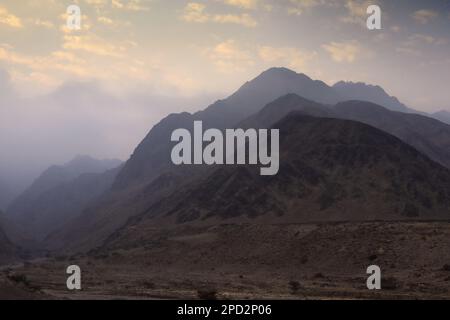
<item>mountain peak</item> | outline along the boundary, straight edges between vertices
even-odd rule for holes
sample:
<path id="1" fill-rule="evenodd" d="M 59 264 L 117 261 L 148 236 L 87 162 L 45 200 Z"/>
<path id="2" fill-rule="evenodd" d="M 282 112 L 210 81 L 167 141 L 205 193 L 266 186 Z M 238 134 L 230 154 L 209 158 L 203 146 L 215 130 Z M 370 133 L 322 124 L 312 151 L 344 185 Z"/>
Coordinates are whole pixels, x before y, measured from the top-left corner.
<path id="1" fill-rule="evenodd" d="M 410 113 L 415 113 L 415 111 L 409 108 L 403 104 L 395 97 L 388 94 L 381 86 L 375 85 L 367 84 L 363 82 L 340 81 L 333 85 L 333 88 L 336 92 L 345 97 L 349 100 L 359 100 L 371 102 L 380 105 L 389 109 L 389 110 Z"/>

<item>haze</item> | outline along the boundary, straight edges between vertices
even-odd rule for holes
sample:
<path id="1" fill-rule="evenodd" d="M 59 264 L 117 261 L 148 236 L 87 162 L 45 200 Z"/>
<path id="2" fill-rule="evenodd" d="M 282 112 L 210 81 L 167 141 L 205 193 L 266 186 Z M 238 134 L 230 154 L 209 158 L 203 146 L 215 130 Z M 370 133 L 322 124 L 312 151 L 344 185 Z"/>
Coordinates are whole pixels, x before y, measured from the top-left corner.
<path id="1" fill-rule="evenodd" d="M 168 1 L 156 0 L 81 0 L 69 2 L 79 5 L 82 11 L 82 31 L 70 31 L 65 26 L 65 13 L 68 2 L 53 0 L 1 0 L 0 8 L 0 178 L 21 189 L 49 165 L 66 162 L 79 153 L 101 158 L 118 158 L 125 160 L 152 126 L 170 112 L 198 110 L 229 94 L 265 69 L 274 66 L 284 66 L 332 84 L 340 80 L 361 81 L 381 86 L 410 107 L 424 111 L 450 110 L 448 84 L 450 80 L 450 2 L 442 0 L 420 1 L 285 0 L 281 1 L 257 0 Z M 383 31 L 370 31 L 365 28 L 365 8 L 372 3 L 380 4 L 383 14 Z"/>

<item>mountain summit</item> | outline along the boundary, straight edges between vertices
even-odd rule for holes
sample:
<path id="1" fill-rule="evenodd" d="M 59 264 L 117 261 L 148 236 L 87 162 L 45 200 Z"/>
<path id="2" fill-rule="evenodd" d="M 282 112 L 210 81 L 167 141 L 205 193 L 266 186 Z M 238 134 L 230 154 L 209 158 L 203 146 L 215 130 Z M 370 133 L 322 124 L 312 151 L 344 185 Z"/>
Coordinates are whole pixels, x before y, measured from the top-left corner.
<path id="1" fill-rule="evenodd" d="M 409 113 L 417 113 L 417 111 L 409 108 L 402 103 L 395 97 L 388 95 L 384 89 L 379 86 L 372 85 L 361 82 L 347 82 L 341 81 L 333 85 L 333 89 L 347 100 L 359 100 L 371 102 L 385 107 L 390 110 L 395 111 Z"/>

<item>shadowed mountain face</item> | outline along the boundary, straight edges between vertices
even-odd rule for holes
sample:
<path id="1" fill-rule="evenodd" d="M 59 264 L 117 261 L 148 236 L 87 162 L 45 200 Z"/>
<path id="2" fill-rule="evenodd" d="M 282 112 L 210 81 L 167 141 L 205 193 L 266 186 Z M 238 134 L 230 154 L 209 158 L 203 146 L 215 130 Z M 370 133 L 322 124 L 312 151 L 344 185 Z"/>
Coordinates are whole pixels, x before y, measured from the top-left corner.
<path id="1" fill-rule="evenodd" d="M 402 104 L 394 97 L 389 96 L 382 88 L 365 84 L 340 82 L 331 87 L 320 81 L 315 81 L 303 74 L 299 74 L 285 68 L 273 68 L 264 72 L 259 76 L 243 85 L 240 89 L 228 98 L 218 101 L 204 110 L 192 115 L 185 113 L 170 116 L 164 119 L 154 127 L 136 149 L 119 174 L 114 186 L 114 190 L 123 190 L 134 185 L 146 183 L 166 170 L 170 163 L 168 146 L 171 132 L 177 128 L 191 128 L 193 120 L 202 120 L 206 129 L 212 127 L 221 129 L 234 127 L 244 120 L 259 112 L 262 108 L 280 97 L 291 94 L 295 94 L 309 100 L 307 113 L 319 116 L 324 116 L 323 107 L 318 107 L 319 104 L 326 105 L 333 105 L 339 102 L 354 99 L 374 102 L 389 109 L 407 112 L 416 112 Z M 280 114 L 285 115 L 289 108 L 295 108 L 283 103 L 284 110 Z M 282 119 L 278 115 L 277 119 Z"/>
<path id="2" fill-rule="evenodd" d="M 371 102 L 383 106 L 392 111 L 417 113 L 417 111 L 409 108 L 403 104 L 395 97 L 389 96 L 384 90 L 384 89 L 378 86 L 369 85 L 361 82 L 358 83 L 341 81 L 333 85 L 333 89 L 347 100 L 359 100 Z"/>
<path id="3" fill-rule="evenodd" d="M 280 129 L 280 170 L 278 175 L 270 177 L 260 176 L 257 168 L 249 166 L 218 167 L 213 172 L 158 201 L 145 212 L 130 220 L 129 225 L 108 239 L 117 242 L 118 238 L 145 238 L 145 231 L 153 227 L 170 226 L 187 223 L 198 225 L 208 224 L 253 222 L 262 223 L 301 223 L 315 221 L 347 221 L 421 219 L 450 219 L 450 171 L 429 159 L 395 137 L 362 123 L 345 120 L 311 117 L 296 113 L 292 113 L 273 126 Z"/>
<path id="4" fill-rule="evenodd" d="M 432 113 L 432 117 L 436 119 L 445 123 L 450 124 L 450 112 L 445 110 L 444 110 L 437 112 L 433 114 Z"/>
<path id="5" fill-rule="evenodd" d="M 4 215 L 0 210 L 0 265 L 12 262 L 16 257 L 17 252 L 17 248 L 13 245 L 7 236 L 4 230 Z"/>
<path id="6" fill-rule="evenodd" d="M 40 175 L 27 190 L 24 191 L 8 208 L 7 213 L 11 215 L 21 215 L 21 212 L 24 205 L 40 196 L 43 193 L 61 184 L 62 183 L 70 181 L 85 173 L 101 173 L 107 170 L 117 167 L 121 164 L 121 160 L 100 160 L 94 159 L 88 156 L 78 156 L 63 166 L 53 166 L 49 168 Z"/>
<path id="7" fill-rule="evenodd" d="M 447 164 L 448 158 L 445 150 L 449 150 L 446 144 L 450 139 L 445 137 L 449 131 L 449 126 L 423 116 L 393 112 L 372 103 L 355 102 L 343 103 L 355 109 L 350 112 L 338 105 L 334 107 L 309 100 L 311 93 L 318 92 L 323 94 L 322 100 L 331 104 L 342 99 L 331 88 L 320 82 L 315 82 L 303 75 L 284 69 L 271 69 L 245 85 L 228 99 L 218 102 L 204 111 L 193 115 L 186 113 L 170 115 L 154 127 L 139 145 L 118 175 L 111 190 L 101 200 L 86 210 L 68 226 L 49 236 L 46 240 L 48 245 L 53 248 L 79 248 L 88 249 L 103 242 L 108 236 L 122 226 L 130 219 L 147 211 L 173 192 L 187 186 L 192 187 L 196 181 L 207 176 L 211 168 L 195 167 L 175 167 L 170 160 L 171 149 L 174 145 L 170 141 L 170 136 L 174 129 L 183 128 L 191 129 L 194 120 L 203 120 L 205 128 L 213 126 L 222 127 L 270 127 L 293 110 L 298 110 L 307 115 L 332 118 L 348 118 L 367 123 L 384 130 L 411 144 L 434 160 Z M 306 99 L 294 94 L 282 95 L 295 89 L 298 93 L 302 91 L 307 92 Z M 384 118 L 393 118 L 385 123 Z M 265 102 L 270 103 L 264 108 Z M 255 114 L 254 110 L 262 112 Z"/>
<path id="8" fill-rule="evenodd" d="M 13 199 L 13 193 L 11 189 L 7 183 L 0 178 L 0 209 L 5 209 Z"/>
<path id="9" fill-rule="evenodd" d="M 202 120 L 205 128 L 231 128 L 251 115 L 259 111 L 267 104 L 284 95 L 291 93 L 300 95 L 304 98 L 327 104 L 334 104 L 345 99 L 341 97 L 330 87 L 320 81 L 315 81 L 303 74 L 299 74 L 284 68 L 273 68 L 266 71 L 251 81 L 246 83 L 235 93 L 226 99 L 217 102 L 206 109 L 193 115 L 186 113 L 171 115 L 164 119 L 153 128 L 137 148 L 120 173 L 114 185 L 115 190 L 124 189 L 133 185 L 144 183 L 162 173 L 170 164 L 170 135 L 175 128 L 191 128 L 193 120 Z"/>
<path id="10" fill-rule="evenodd" d="M 21 230 L 28 240 L 20 239 L 12 239 L 26 246 L 28 241 L 33 243 L 37 240 L 41 240 L 50 233 L 60 228 L 66 223 L 81 213 L 90 201 L 101 195 L 110 188 L 119 170 L 120 160 L 97 160 L 84 156 L 76 158 L 64 166 L 54 166 L 45 171 L 10 207 L 8 213 L 8 218 L 15 226 Z"/>
<path id="11" fill-rule="evenodd" d="M 391 112 L 380 106 L 371 103 L 359 101 L 350 101 L 337 104 L 334 108 L 337 117 L 363 122 L 371 125 L 391 134 L 396 136 L 434 160 L 450 169 L 450 126 L 434 119 L 420 115 L 395 112 Z"/>
<path id="12" fill-rule="evenodd" d="M 267 128 L 292 111 L 300 111 L 305 114 L 314 116 L 347 119 L 362 122 L 394 135 L 415 148 L 425 154 L 433 160 L 438 162 L 450 169 L 450 126 L 434 119 L 421 115 L 396 112 L 390 111 L 383 107 L 369 102 L 359 101 L 348 101 L 339 103 L 332 107 L 321 105 L 304 99 L 304 98 L 291 94 L 280 98 L 269 104 L 259 113 L 243 121 L 241 126 L 248 127 Z"/>

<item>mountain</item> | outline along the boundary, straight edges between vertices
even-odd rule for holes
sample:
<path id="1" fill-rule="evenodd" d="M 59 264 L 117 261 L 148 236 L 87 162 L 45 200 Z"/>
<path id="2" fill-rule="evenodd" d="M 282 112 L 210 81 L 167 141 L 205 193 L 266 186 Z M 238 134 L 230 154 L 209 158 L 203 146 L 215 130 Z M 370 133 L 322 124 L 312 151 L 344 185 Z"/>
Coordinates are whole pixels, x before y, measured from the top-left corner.
<path id="1" fill-rule="evenodd" d="M 14 193 L 9 186 L 7 182 L 3 181 L 0 177 L 0 209 L 5 209 L 13 199 L 14 197 Z"/>
<path id="2" fill-rule="evenodd" d="M 254 79 L 246 83 L 236 92 L 226 99 L 218 101 L 204 110 L 193 114 L 184 113 L 171 115 L 164 119 L 154 127 L 139 145 L 120 173 L 114 185 L 115 190 L 125 189 L 135 184 L 144 183 L 150 179 L 154 178 L 164 171 L 170 163 L 170 150 L 168 146 L 170 142 L 170 135 L 175 128 L 191 128 L 193 120 L 202 120 L 205 128 L 229 128 L 253 114 L 261 110 L 265 105 L 286 94 L 293 93 L 300 95 L 308 99 L 327 104 L 335 104 L 343 99 L 330 87 L 323 82 L 313 80 L 307 76 L 284 68 L 273 68 L 264 72 Z"/>
<path id="3" fill-rule="evenodd" d="M 3 228 L 4 228 L 4 215 L 0 210 L 0 266 L 4 264 L 9 263 L 15 260 L 17 253 L 17 249 L 9 239 L 6 234 Z"/>
<path id="4" fill-rule="evenodd" d="M 393 135 L 414 147 L 435 161 L 440 163 L 450 169 L 450 126 L 434 119 L 421 115 L 408 113 L 404 113 L 391 111 L 379 105 L 363 101 L 349 101 L 341 102 L 333 106 L 329 106 L 321 105 L 303 98 L 296 95 L 290 94 L 278 99 L 264 107 L 262 111 L 243 121 L 240 126 L 249 127 L 266 128 L 270 126 L 293 110 L 301 111 L 305 114 L 314 116 L 338 118 L 363 122 Z"/>
<path id="5" fill-rule="evenodd" d="M 194 120 L 204 120 L 204 128 L 215 125 L 219 128 L 230 127 L 269 127 L 292 111 L 300 109 L 305 114 L 323 117 L 346 117 L 338 115 L 338 110 L 332 106 L 344 99 L 336 93 L 334 89 L 321 82 L 314 81 L 305 76 L 286 69 L 275 68 L 267 71 L 243 86 L 234 94 L 228 98 L 217 102 L 203 111 L 194 114 L 184 113 L 170 115 L 154 126 L 135 150 L 118 175 L 111 190 L 96 203 L 88 208 L 77 218 L 64 228 L 50 235 L 46 240 L 49 247 L 53 248 L 88 249 L 100 244 L 131 219 L 145 211 L 170 193 L 194 182 L 208 174 L 210 168 L 204 168 L 200 166 L 175 167 L 170 160 L 170 153 L 174 144 L 170 140 L 170 136 L 174 129 L 182 128 L 191 129 Z M 396 113 L 376 105 L 362 103 L 362 108 L 344 116 L 355 117 L 363 121 L 372 122 L 372 113 L 363 114 L 367 106 L 374 107 L 385 117 L 395 116 L 393 122 L 387 126 L 381 122 L 372 125 L 391 129 L 390 133 L 405 141 L 409 142 L 428 155 L 434 160 L 447 164 L 447 147 L 449 127 L 434 120 L 421 116 Z M 306 92 L 305 97 L 301 98 L 289 91 Z M 327 103 L 312 102 L 311 97 Z M 417 129 L 423 123 L 426 128 Z M 321 100 L 316 95 L 322 95 Z M 262 113 L 254 115 L 263 109 Z M 402 116 L 408 116 L 407 121 Z"/>
<path id="6" fill-rule="evenodd" d="M 428 117 L 416 114 L 409 114 L 389 111 L 382 107 L 369 102 L 359 101 L 346 101 L 348 102 L 339 103 L 333 108 L 337 116 L 343 118 L 362 122 L 371 125 L 391 134 L 396 136 L 425 154 L 433 160 L 440 163 L 450 169 L 450 126 L 439 121 Z"/>
<path id="7" fill-rule="evenodd" d="M 440 121 L 445 123 L 450 124 L 450 112 L 445 110 L 443 110 L 432 114 L 431 116 L 436 119 Z"/>
<path id="8" fill-rule="evenodd" d="M 8 209 L 8 218 L 16 227 L 21 229 L 23 234 L 27 235 L 28 242 L 35 243 L 54 231 L 58 229 L 75 217 L 94 199 L 100 196 L 110 188 L 120 168 L 120 160 L 98 160 L 85 156 L 79 156 L 63 166 L 54 166 L 46 170 Z"/>
<path id="9" fill-rule="evenodd" d="M 210 127 L 219 128 L 223 128 L 231 126 L 259 111 L 262 107 L 281 96 L 292 93 L 317 102 L 325 104 L 334 104 L 345 99 L 337 93 L 330 87 L 322 81 L 313 80 L 304 74 L 297 73 L 291 70 L 284 68 L 272 68 L 264 72 L 254 79 L 246 83 L 227 99 L 219 101 L 206 109 L 195 114 L 195 117 L 208 123 Z"/>
<path id="10" fill-rule="evenodd" d="M 34 181 L 30 187 L 26 190 L 11 204 L 7 210 L 8 214 L 17 215 L 21 215 L 21 212 L 28 202 L 32 201 L 45 192 L 61 184 L 62 183 L 70 181 L 85 173 L 100 173 L 113 168 L 117 167 L 121 164 L 121 160 L 97 160 L 87 156 L 78 156 L 69 162 L 61 166 L 51 166 L 46 170 Z"/>
<path id="11" fill-rule="evenodd" d="M 259 112 L 249 117 L 237 125 L 237 127 L 244 128 L 270 128 L 274 124 L 293 111 L 305 113 L 304 114 L 316 117 L 336 117 L 331 107 L 306 99 L 295 94 L 288 94 L 283 96 L 282 96 L 268 104 Z"/>
<path id="12" fill-rule="evenodd" d="M 431 160 L 397 138 L 373 127 L 355 121 L 327 118 L 316 118 L 293 112 L 275 124 L 273 128 L 280 128 L 280 172 L 274 176 L 260 176 L 257 167 L 245 166 L 220 166 L 201 179 L 176 190 L 170 195 L 161 199 L 142 213 L 129 220 L 127 224 L 107 239 L 105 246 L 120 243 L 122 247 L 140 246 L 145 242 L 147 230 L 185 225 L 199 226 L 234 223 L 262 223 L 272 224 L 339 221 L 397 220 L 420 219 L 450 219 L 450 171 Z"/>
<path id="13" fill-rule="evenodd" d="M 417 113 L 417 111 L 409 108 L 403 104 L 395 97 L 391 96 L 386 93 L 384 89 L 379 86 L 370 85 L 360 82 L 347 82 L 341 81 L 333 85 L 333 89 L 347 100 L 359 100 L 371 102 L 382 106 L 390 110 L 395 111 L 409 113 Z"/>

